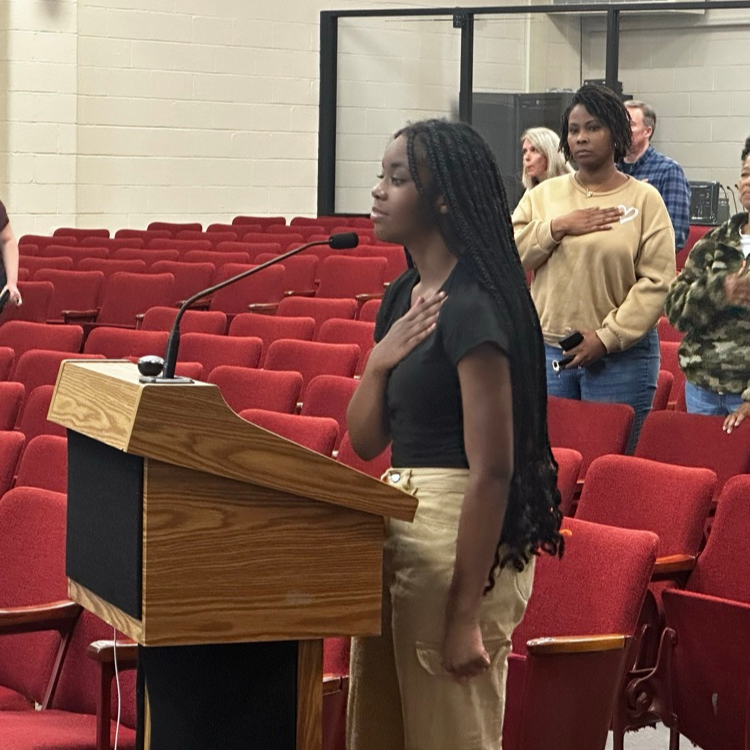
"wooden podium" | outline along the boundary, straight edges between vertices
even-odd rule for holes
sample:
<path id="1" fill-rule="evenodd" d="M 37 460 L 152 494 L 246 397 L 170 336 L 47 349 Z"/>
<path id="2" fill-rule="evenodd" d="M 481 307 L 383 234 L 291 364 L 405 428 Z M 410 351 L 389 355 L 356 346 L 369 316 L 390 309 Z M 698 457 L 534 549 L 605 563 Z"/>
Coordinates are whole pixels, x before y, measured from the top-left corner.
<path id="1" fill-rule="evenodd" d="M 141 384 L 136 366 L 126 361 L 67 361 L 62 364 L 48 419 L 69 428 L 67 567 L 70 597 L 139 643 L 151 713 L 150 750 L 181 748 L 317 750 L 321 744 L 322 637 L 370 634 L 380 633 L 382 549 L 385 517 L 411 521 L 418 503 L 412 496 L 240 419 L 227 405 L 216 386 L 205 384 Z"/>

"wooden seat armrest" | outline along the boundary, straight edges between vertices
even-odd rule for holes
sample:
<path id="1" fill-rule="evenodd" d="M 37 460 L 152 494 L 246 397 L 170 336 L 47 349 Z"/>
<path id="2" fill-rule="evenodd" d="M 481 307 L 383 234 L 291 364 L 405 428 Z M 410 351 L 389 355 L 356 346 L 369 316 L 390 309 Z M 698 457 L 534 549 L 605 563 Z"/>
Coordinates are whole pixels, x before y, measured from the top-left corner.
<path id="1" fill-rule="evenodd" d="M 114 663 L 115 651 L 115 642 L 112 640 L 99 640 L 89 644 L 87 652 L 88 656 L 98 662 L 107 664 Z M 133 666 L 137 663 L 138 644 L 128 638 L 116 641 L 116 653 L 118 666 L 124 667 Z"/>
<path id="2" fill-rule="evenodd" d="M 382 299 L 384 293 L 380 293 L 376 294 L 359 294 L 355 295 L 355 299 L 360 307 L 366 302 L 375 299 Z"/>
<path id="3" fill-rule="evenodd" d="M 316 294 L 315 290 L 288 290 L 284 292 L 284 297 L 304 297 L 313 298 Z"/>
<path id="4" fill-rule="evenodd" d="M 697 558 L 693 555 L 683 554 L 676 554 L 674 555 L 659 557 L 656 560 L 652 574 L 652 580 L 671 580 L 678 576 L 686 574 L 692 571 L 695 567 Z"/>
<path id="5" fill-rule="evenodd" d="M 212 297 L 207 297 L 196 301 L 189 306 L 188 310 L 199 310 L 204 311 L 209 309 L 211 302 Z M 177 302 L 175 306 L 180 309 L 186 300 L 182 300 Z"/>
<path id="6" fill-rule="evenodd" d="M 0 609 L 0 633 L 7 634 L 13 634 L 49 630 L 58 630 L 72 626 L 79 616 L 82 610 L 80 605 L 69 600 L 62 600 L 45 604 L 14 607 Z"/>
<path id="7" fill-rule="evenodd" d="M 632 637 L 621 634 L 610 634 L 606 635 L 552 637 L 532 639 L 526 643 L 529 655 L 539 656 L 565 654 L 598 652 L 620 650 L 629 646 Z"/>
<path id="8" fill-rule="evenodd" d="M 253 303 L 248 305 L 248 311 L 261 314 L 275 315 L 278 308 L 278 303 Z"/>
<path id="9" fill-rule="evenodd" d="M 341 690 L 343 684 L 346 678 L 339 675 L 327 674 L 323 674 L 323 695 L 335 693 Z"/>
<path id="10" fill-rule="evenodd" d="M 65 310 L 61 311 L 62 316 L 65 323 L 93 322 L 97 318 L 99 310 L 97 309 L 91 309 L 89 310 Z"/>

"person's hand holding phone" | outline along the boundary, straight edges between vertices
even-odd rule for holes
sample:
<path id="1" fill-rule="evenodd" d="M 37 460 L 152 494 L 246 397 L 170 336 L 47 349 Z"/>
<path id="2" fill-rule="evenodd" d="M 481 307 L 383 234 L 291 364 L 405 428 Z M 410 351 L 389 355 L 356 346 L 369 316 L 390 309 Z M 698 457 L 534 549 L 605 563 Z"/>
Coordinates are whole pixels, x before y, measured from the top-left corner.
<path id="1" fill-rule="evenodd" d="M 606 347 L 598 336 L 595 331 L 585 330 L 578 332 L 582 338 L 580 342 L 564 352 L 573 358 L 565 365 L 564 369 L 574 369 L 578 367 L 589 367 L 602 357 L 607 353 Z M 564 340 L 559 343 L 563 344 Z"/>

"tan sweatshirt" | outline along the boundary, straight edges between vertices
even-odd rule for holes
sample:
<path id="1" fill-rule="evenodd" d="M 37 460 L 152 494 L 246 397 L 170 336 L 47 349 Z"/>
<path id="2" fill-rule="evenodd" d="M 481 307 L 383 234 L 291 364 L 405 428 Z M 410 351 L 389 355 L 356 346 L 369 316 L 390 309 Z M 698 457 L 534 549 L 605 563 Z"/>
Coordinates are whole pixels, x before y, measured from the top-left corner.
<path id="1" fill-rule="evenodd" d="M 571 174 L 543 181 L 523 196 L 512 217 L 516 242 L 525 269 L 535 272 L 530 290 L 540 318 L 545 341 L 553 345 L 573 330 L 595 330 L 609 352 L 624 350 L 638 342 L 655 325 L 662 314 L 667 291 L 676 274 L 674 231 L 664 203 L 658 191 L 649 184 L 630 178 L 617 189 L 589 197 Z M 558 243 L 551 237 L 551 220 L 576 210 L 593 206 L 604 207 L 620 206 L 622 213 L 620 222 L 612 225 L 612 229 L 578 236 L 566 236 Z"/>

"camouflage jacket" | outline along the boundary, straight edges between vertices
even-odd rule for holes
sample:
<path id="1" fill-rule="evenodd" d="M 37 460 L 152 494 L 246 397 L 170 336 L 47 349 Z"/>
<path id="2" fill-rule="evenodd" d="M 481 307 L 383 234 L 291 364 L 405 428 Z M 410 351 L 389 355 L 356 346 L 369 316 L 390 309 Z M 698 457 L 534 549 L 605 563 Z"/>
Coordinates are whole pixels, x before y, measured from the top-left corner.
<path id="1" fill-rule="evenodd" d="M 736 273 L 743 266 L 743 254 L 740 248 L 740 234 L 742 226 L 748 221 L 748 213 L 739 213 L 706 234 L 691 250 L 684 268 L 672 284 L 666 300 L 666 310 L 670 323 L 685 334 L 678 353 L 680 365 L 689 381 L 701 387 L 723 393 L 742 394 L 743 400 L 750 401 L 750 309 L 728 304 L 725 298 L 724 281 L 729 274 Z"/>

